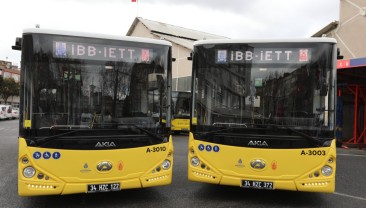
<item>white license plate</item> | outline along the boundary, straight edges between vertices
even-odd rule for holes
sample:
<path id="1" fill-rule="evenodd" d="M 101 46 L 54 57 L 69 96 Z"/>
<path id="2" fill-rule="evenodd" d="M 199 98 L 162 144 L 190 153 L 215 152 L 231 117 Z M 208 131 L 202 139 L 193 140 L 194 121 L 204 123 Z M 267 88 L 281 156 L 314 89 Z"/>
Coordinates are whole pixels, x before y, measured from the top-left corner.
<path id="1" fill-rule="evenodd" d="M 240 187 L 245 188 L 262 189 L 273 190 L 273 182 L 263 181 L 244 180 L 242 180 L 242 186 Z"/>
<path id="2" fill-rule="evenodd" d="M 92 193 L 105 192 L 116 191 L 120 191 L 120 183 L 110 183 L 108 184 L 91 184 L 87 185 L 87 193 Z"/>

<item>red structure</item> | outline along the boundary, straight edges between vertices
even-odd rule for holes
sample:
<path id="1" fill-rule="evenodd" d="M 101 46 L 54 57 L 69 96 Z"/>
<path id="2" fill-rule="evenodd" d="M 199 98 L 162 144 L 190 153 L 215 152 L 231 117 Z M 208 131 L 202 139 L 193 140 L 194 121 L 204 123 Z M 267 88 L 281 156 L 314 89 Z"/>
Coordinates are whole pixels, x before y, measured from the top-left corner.
<path id="1" fill-rule="evenodd" d="M 353 146 L 361 148 L 366 147 L 366 58 L 359 58 L 361 59 L 338 60 L 337 65 L 338 70 L 337 71 L 338 96 L 343 97 L 347 97 L 349 106 L 353 104 L 353 129 L 352 136 L 349 138 L 343 139 L 343 144 L 349 146 Z M 341 122 L 345 125 L 352 125 L 352 121 L 348 120 L 349 121 Z M 351 97 L 354 99 L 352 104 L 352 100 L 348 99 Z"/>
<path id="2" fill-rule="evenodd" d="M 366 117 L 366 88 L 359 85 L 354 85 L 356 86 L 348 86 L 347 88 L 354 96 L 354 118 L 353 133 L 353 137 L 349 139 L 346 143 L 347 144 L 361 144 L 366 145 L 366 121 L 365 123 Z M 359 112 L 359 108 L 363 108 L 363 117 Z M 363 102 L 360 106 L 359 102 L 361 101 Z"/>

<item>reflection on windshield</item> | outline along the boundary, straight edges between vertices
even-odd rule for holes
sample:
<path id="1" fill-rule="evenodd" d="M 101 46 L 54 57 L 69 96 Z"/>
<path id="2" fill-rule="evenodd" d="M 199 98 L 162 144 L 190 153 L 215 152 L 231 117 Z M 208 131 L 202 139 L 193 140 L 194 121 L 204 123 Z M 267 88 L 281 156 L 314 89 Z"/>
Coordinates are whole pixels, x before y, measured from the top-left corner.
<path id="1" fill-rule="evenodd" d="M 196 55 L 204 57 L 202 62 L 198 63 L 196 68 L 194 112 L 197 119 L 197 126 L 235 126 L 239 127 L 248 124 L 270 124 L 292 126 L 309 129 L 314 128 L 333 128 L 330 118 L 334 118 L 334 112 L 329 108 L 330 102 L 334 102 L 332 95 L 334 91 L 331 63 L 328 59 L 331 52 L 331 47 L 324 45 L 315 49 L 306 51 L 319 51 L 307 56 L 305 61 L 290 62 L 272 63 L 263 63 L 259 61 L 255 63 L 233 63 L 229 61 L 222 63 L 227 60 L 221 56 L 223 45 L 219 50 L 214 47 L 209 49 L 198 48 Z"/>
<path id="2" fill-rule="evenodd" d="M 89 64 L 75 63 L 71 64 L 57 63 L 48 64 L 44 63 L 40 63 L 35 66 L 36 72 L 33 80 L 34 84 L 32 98 L 33 103 L 31 112 L 32 127 L 37 129 L 46 128 L 80 127 L 81 128 L 116 128 L 120 124 L 135 124 L 140 127 L 147 128 L 157 128 L 160 123 L 161 114 L 165 113 L 166 100 L 166 74 L 164 70 L 164 64 L 158 61 L 150 64 L 144 63 L 112 63 L 106 62 L 102 64 Z"/>

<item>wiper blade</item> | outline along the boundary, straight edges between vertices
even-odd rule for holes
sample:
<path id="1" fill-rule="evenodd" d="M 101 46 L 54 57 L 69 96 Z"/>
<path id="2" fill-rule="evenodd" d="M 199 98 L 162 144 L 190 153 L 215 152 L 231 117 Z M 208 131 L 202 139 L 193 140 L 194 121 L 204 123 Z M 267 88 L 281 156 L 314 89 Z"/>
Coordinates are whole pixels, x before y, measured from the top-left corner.
<path id="1" fill-rule="evenodd" d="M 300 136 L 309 140 L 310 141 L 314 142 L 317 146 L 321 146 L 322 143 L 324 143 L 320 140 L 316 138 L 302 132 L 296 130 L 289 127 L 283 127 L 288 130 L 289 130 L 294 133 Z"/>
<path id="2" fill-rule="evenodd" d="M 282 125 L 270 124 L 249 124 L 255 126 L 272 127 L 279 129 L 285 129 L 290 131 L 296 134 L 297 135 L 302 137 L 314 143 L 318 146 L 322 146 L 323 142 L 328 140 L 326 139 L 322 140 L 319 139 L 311 136 L 307 134 L 300 131 L 298 131 L 290 127 L 295 127 L 293 126 Z M 329 140 L 331 140 L 332 139 L 327 139 Z"/>
<path id="3" fill-rule="evenodd" d="M 158 135 L 147 130 L 138 126 L 138 125 L 131 123 L 121 123 L 116 125 L 121 126 L 130 126 L 135 127 L 135 128 L 144 132 L 148 135 L 154 138 L 159 140 L 163 140 L 163 138 Z M 164 140 L 165 142 L 165 139 Z"/>
<path id="4" fill-rule="evenodd" d="M 36 143 L 34 144 L 41 145 L 48 142 L 63 136 L 69 135 L 77 132 L 81 131 L 83 130 L 76 130 L 74 131 L 70 131 L 65 133 L 53 135 L 53 136 L 44 137 L 40 138 L 35 138 L 37 139 L 32 140 L 31 145 L 33 141 L 34 142 Z"/>
<path id="5" fill-rule="evenodd" d="M 235 129 L 245 129 L 247 128 L 246 124 L 244 128 L 244 126 L 242 127 L 230 127 L 214 131 L 212 131 L 204 133 L 201 134 L 202 137 L 212 136 L 213 135 L 219 133 L 227 132 Z"/>
<path id="6" fill-rule="evenodd" d="M 31 144 L 40 146 L 44 144 L 59 138 L 62 137 L 75 133 L 83 131 L 97 131 L 102 130 L 100 131 L 105 131 L 105 129 L 79 129 L 74 131 L 70 131 L 63 133 L 45 137 L 35 138 L 32 141 L 31 139 Z M 136 125 L 137 124 L 126 123 L 122 123 L 124 124 L 115 124 L 113 125 L 122 126 L 131 126 L 145 133 L 149 136 L 153 138 L 158 140 L 162 140 L 166 141 L 168 139 L 164 139 L 156 134 L 153 133 Z"/>

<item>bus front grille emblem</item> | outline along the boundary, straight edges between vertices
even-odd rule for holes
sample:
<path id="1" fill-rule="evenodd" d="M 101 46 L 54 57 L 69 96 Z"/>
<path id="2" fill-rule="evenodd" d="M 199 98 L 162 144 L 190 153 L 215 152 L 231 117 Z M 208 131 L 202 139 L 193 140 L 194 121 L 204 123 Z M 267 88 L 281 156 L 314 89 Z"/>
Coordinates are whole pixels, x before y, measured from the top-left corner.
<path id="1" fill-rule="evenodd" d="M 112 168 L 112 163 L 110 162 L 105 161 L 98 163 L 97 167 L 96 167 L 98 171 L 103 172 L 110 171 Z"/>
<path id="2" fill-rule="evenodd" d="M 250 164 L 253 169 L 259 169 L 257 170 L 261 169 L 264 169 L 266 165 L 264 161 L 259 159 L 255 159 L 251 161 Z"/>

